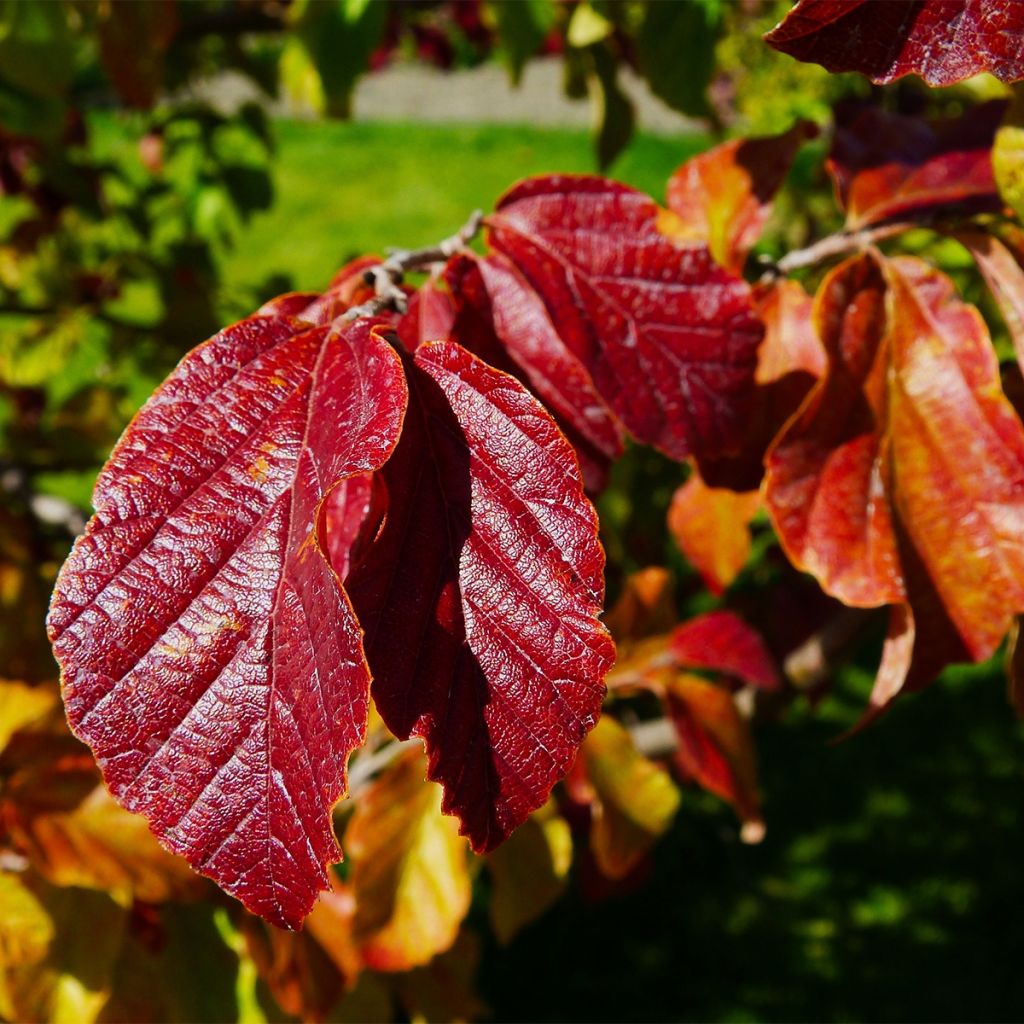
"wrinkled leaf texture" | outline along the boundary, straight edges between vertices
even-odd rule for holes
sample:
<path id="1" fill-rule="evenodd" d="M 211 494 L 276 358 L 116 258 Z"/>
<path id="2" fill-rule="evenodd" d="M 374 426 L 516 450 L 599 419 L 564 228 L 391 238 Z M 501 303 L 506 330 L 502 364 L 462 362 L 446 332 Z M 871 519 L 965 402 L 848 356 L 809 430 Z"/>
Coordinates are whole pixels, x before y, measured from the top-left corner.
<path id="1" fill-rule="evenodd" d="M 932 86 L 946 86 L 986 71 L 1008 83 L 1024 78 L 1024 49 L 1020 46 L 1024 31 L 1024 6 L 1017 0 L 847 0 L 800 0 L 777 27 L 764 37 L 771 46 L 800 60 L 818 63 L 833 73 L 857 71 L 881 85 L 913 72 Z"/>
<path id="2" fill-rule="evenodd" d="M 298 925 L 327 881 L 325 865 L 339 858 L 329 810 L 345 790 L 347 757 L 364 739 L 369 682 L 355 616 L 331 566 L 324 543 L 323 499 L 339 480 L 379 468 L 397 442 L 407 390 L 396 353 L 365 320 L 341 329 L 258 315 L 227 329 L 189 354 L 128 427 L 96 484 L 93 517 L 62 570 L 48 619 L 69 719 L 75 733 L 92 747 L 111 791 L 124 807 L 145 815 L 160 840 L 255 911 L 278 925 Z"/>
<path id="3" fill-rule="evenodd" d="M 493 311 L 492 324 L 498 340 L 538 396 L 576 433 L 607 458 L 619 452 L 621 425 L 639 441 L 654 445 L 672 458 L 725 449 L 736 439 L 752 380 L 762 329 L 751 308 L 749 289 L 741 279 L 715 264 L 705 242 L 673 238 L 676 218 L 642 193 L 600 177 L 554 176 L 524 181 L 506 193 L 486 220 L 490 253 L 476 264 Z"/>

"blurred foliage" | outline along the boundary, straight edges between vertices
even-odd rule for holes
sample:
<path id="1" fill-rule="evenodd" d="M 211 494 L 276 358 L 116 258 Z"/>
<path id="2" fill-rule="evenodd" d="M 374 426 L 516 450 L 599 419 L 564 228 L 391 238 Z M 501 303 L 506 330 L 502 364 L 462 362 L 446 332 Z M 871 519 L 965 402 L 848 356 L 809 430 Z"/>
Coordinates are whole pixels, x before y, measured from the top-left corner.
<path id="1" fill-rule="evenodd" d="M 738 826 L 722 803 L 640 760 L 640 783 L 657 791 L 648 819 L 615 836 L 606 830 L 617 795 L 597 768 L 538 814 L 486 862 L 471 860 L 426 919 L 400 899 L 372 921 L 357 899 L 386 872 L 395 891 L 435 887 L 424 855 L 376 864 L 372 840 L 407 807 L 434 828 L 434 790 L 413 785 L 401 759 L 383 770 L 358 818 L 340 806 L 337 831 L 354 830 L 355 850 L 301 936 L 272 931 L 181 867 L 107 797 L 90 756 L 64 729 L 43 621 L 55 571 L 88 510 L 90 485 L 120 430 L 176 360 L 199 340 L 279 291 L 320 287 L 346 258 L 383 244 L 418 245 L 438 240 L 522 175 L 592 169 L 591 142 L 614 175 L 660 198 L 669 173 L 717 134 L 780 132 L 799 117 L 829 123 L 834 105 L 869 100 L 906 112 L 956 112 L 978 83 L 930 94 L 911 83 L 883 91 L 777 54 L 759 41 L 788 2 L 613 0 L 495 2 L 202 0 L 137 4 L 95 0 L 0 0 L 0 676 L 19 681 L 0 684 L 0 1017 L 12 1020 L 445 1020 L 490 1015 L 499 1019 L 741 1019 L 1014 1017 L 1024 994 L 1012 961 L 1020 784 L 1024 735 L 1004 714 L 995 667 L 953 673 L 947 687 L 894 712 L 884 727 L 833 748 L 826 744 L 858 719 L 870 677 L 856 664 L 836 684 L 769 716 L 757 733 L 769 839 L 757 848 L 738 844 Z M 266 103 L 282 94 L 304 113 L 346 116 L 359 73 L 411 58 L 449 69 L 498 58 L 516 82 L 534 54 L 562 55 L 567 94 L 593 100 L 595 136 L 513 128 L 270 123 Z M 666 531 L 666 512 L 684 471 L 653 451 L 631 447 L 600 502 L 612 598 L 646 565 L 668 565 L 675 587 L 669 621 L 705 610 L 715 602 Z M 764 520 L 754 521 L 753 553 L 727 597 L 785 654 L 836 610 L 786 564 Z M 803 149 L 756 254 L 775 258 L 840 224 L 822 164 L 827 140 Z M 706 129 L 680 140 L 635 136 L 625 68 L 638 72 L 658 97 Z M 925 232 L 912 243 L 952 274 L 969 299 L 993 311 L 959 246 Z M 246 79 L 245 100 L 227 103 L 196 84 L 227 71 Z M 431 828 L 405 841 L 457 861 L 465 843 Z M 396 923 L 411 920 L 422 945 L 393 952 Z M 876 660 L 881 625 L 870 619 L 862 665 Z M 616 755 L 635 766 L 639 757 L 619 731 Z M 649 712 L 642 696 L 626 700 L 624 718 Z"/>

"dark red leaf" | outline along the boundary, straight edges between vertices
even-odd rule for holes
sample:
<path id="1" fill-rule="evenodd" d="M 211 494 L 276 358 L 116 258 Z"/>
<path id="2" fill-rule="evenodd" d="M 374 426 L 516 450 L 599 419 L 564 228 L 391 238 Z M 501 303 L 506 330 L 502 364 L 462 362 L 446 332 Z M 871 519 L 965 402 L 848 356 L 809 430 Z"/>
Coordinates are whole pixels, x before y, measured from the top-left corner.
<path id="1" fill-rule="evenodd" d="M 727 611 L 716 611 L 696 617 L 676 628 L 671 635 L 670 650 L 680 666 L 718 671 L 729 674 L 746 683 L 768 690 L 778 689 L 781 684 L 771 656 L 758 633 L 735 615 Z"/>
<path id="2" fill-rule="evenodd" d="M 991 152 L 995 134 L 1006 105 L 998 100 L 970 110 L 961 117 L 935 122 L 888 113 L 876 108 L 865 109 L 847 125 L 838 128 L 827 165 L 835 184 L 838 200 L 846 211 L 848 227 L 858 228 L 894 218 L 920 214 L 950 206 L 972 211 L 1000 209 L 1001 204 L 992 168 Z"/>
<path id="3" fill-rule="evenodd" d="M 410 385 L 409 411 L 400 443 L 381 474 L 389 495 L 389 511 L 377 540 L 346 581 L 366 637 L 375 704 L 394 735 L 425 738 L 431 778 L 445 785 L 444 809 L 461 817 L 462 829 L 479 852 L 492 849 L 546 799 L 552 785 L 567 772 L 580 742 L 597 719 L 604 690 L 602 680 L 614 657 L 610 639 L 597 618 L 603 592 L 603 555 L 596 536 L 596 513 L 585 498 L 574 454 L 544 409 L 512 377 L 494 370 L 453 342 L 425 344 L 405 359 Z"/>
<path id="4" fill-rule="evenodd" d="M 931 86 L 945 86 L 987 71 L 1008 83 L 1024 78 L 1024 6 L 1017 0 L 871 0 L 800 0 L 780 24 L 764 37 L 771 46 L 800 60 L 818 63 L 833 72 L 859 71 L 881 85 L 911 73 L 919 75 Z"/>
<path id="5" fill-rule="evenodd" d="M 502 274 L 503 309 L 522 318 L 516 329 L 554 336 L 544 357 L 556 348 L 581 363 L 597 391 L 636 439 L 656 446 L 673 458 L 725 449 L 736 440 L 751 387 L 761 327 L 751 309 L 749 290 L 743 281 L 715 264 L 705 243 L 674 240 L 666 233 L 677 219 L 638 191 L 597 177 L 556 176 L 526 180 L 505 194 L 488 220 L 490 246 L 509 263 L 489 262 L 491 276 Z M 549 376 L 557 372 L 551 365 L 544 368 Z"/>
<path id="6" fill-rule="evenodd" d="M 369 681 L 353 611 L 328 561 L 324 543 L 324 499 L 338 481 L 380 468 L 396 442 L 407 396 L 398 357 L 367 320 L 343 328 L 308 328 L 294 320 L 255 316 L 227 329 L 190 353 L 131 423 L 100 477 L 93 497 L 97 511 L 61 572 L 48 621 L 74 733 L 91 745 L 111 790 L 122 806 L 145 815 L 158 839 L 274 924 L 297 926 L 327 883 L 326 865 L 340 857 L 331 826 L 330 808 L 345 791 L 347 758 L 364 735 Z"/>
<path id="7" fill-rule="evenodd" d="M 454 300 L 450 294 L 432 278 L 425 282 L 410 298 L 407 312 L 398 322 L 396 330 L 404 345 L 411 351 L 426 342 L 446 339 L 452 336 L 452 327 L 455 316 Z"/>

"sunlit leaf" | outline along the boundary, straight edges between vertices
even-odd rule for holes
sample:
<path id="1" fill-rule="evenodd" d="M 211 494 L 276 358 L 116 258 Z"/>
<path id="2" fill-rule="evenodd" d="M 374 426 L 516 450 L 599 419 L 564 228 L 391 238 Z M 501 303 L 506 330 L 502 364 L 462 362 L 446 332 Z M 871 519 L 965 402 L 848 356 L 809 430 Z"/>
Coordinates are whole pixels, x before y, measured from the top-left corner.
<path id="1" fill-rule="evenodd" d="M 800 0 L 765 38 L 770 45 L 801 60 L 819 63 L 832 72 L 858 71 L 882 85 L 908 74 L 918 74 L 931 86 L 948 85 L 987 71 L 1007 82 L 1024 78 L 1024 59 L 1019 42 L 1024 32 L 1024 8 L 1015 0 L 916 0 L 912 2 L 869 2 L 865 0 Z"/>
<path id="2" fill-rule="evenodd" d="M 781 684 L 773 660 L 760 635 L 735 614 L 727 611 L 714 611 L 693 618 L 676 628 L 671 635 L 669 647 L 678 664 L 685 667 L 711 670 L 735 677 L 739 681 L 768 690 L 778 689 Z"/>

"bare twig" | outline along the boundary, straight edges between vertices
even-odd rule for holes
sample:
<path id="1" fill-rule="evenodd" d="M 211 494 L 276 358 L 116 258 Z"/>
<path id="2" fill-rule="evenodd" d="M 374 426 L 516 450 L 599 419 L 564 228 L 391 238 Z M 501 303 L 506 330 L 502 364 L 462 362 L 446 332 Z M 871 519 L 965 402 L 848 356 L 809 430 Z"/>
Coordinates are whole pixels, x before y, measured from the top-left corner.
<path id="1" fill-rule="evenodd" d="M 788 274 L 795 270 L 806 268 L 849 253 L 860 252 L 877 242 L 915 228 L 929 227 L 930 225 L 921 221 L 904 221 L 879 225 L 855 231 L 843 231 L 826 237 L 805 248 L 791 251 L 777 261 L 763 260 L 766 277 L 772 278 Z"/>
<path id="2" fill-rule="evenodd" d="M 483 212 L 477 209 L 459 231 L 433 246 L 412 250 L 392 250 L 385 261 L 365 271 L 363 276 L 366 283 L 374 286 L 375 297 L 367 302 L 347 310 L 342 319 L 348 321 L 367 316 L 374 316 L 389 310 L 405 313 L 407 306 L 407 296 L 400 286 L 407 272 L 426 269 L 435 264 L 446 262 L 450 257 L 465 249 L 478 232 L 483 221 Z"/>

